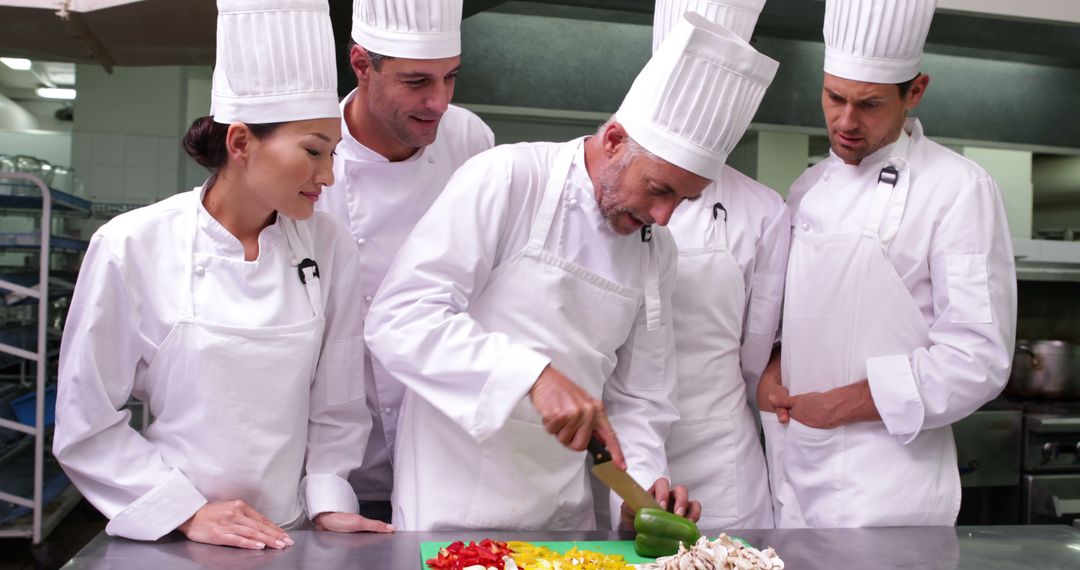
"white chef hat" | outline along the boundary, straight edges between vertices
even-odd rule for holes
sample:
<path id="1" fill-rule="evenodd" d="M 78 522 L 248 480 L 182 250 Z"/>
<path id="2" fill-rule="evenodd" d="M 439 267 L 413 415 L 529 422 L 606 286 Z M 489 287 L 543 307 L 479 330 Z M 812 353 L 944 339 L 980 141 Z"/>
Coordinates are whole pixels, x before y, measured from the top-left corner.
<path id="1" fill-rule="evenodd" d="M 758 18 L 766 0 L 657 0 L 654 12 L 653 37 L 653 52 L 657 50 L 670 30 L 686 12 L 694 12 L 713 22 L 728 28 L 744 40 L 749 41 Z"/>
<path id="2" fill-rule="evenodd" d="M 458 56 L 461 52 L 460 29 L 462 14 L 463 0 L 354 0 L 353 12 L 352 39 L 359 45 L 372 52 L 388 56 L 415 59 L 438 59 Z"/>
<path id="3" fill-rule="evenodd" d="M 858 81 L 895 84 L 913 79 L 919 72 L 923 49 L 937 0 L 827 0 L 823 32 L 826 49 L 823 71 L 838 77 Z"/>
<path id="4" fill-rule="evenodd" d="M 217 41 L 216 63 L 213 75 L 211 113 L 215 122 L 226 124 L 235 122 L 268 123 L 339 117 L 333 38 L 327 0 L 218 0 Z"/>
<path id="5" fill-rule="evenodd" d="M 653 154 L 675 165 L 711 180 L 717 179 L 728 155 L 745 131 L 778 67 L 777 62 L 761 54 L 733 32 L 694 13 L 687 13 L 671 30 L 664 42 L 637 77 L 616 114 L 616 119 L 633 139 Z"/>

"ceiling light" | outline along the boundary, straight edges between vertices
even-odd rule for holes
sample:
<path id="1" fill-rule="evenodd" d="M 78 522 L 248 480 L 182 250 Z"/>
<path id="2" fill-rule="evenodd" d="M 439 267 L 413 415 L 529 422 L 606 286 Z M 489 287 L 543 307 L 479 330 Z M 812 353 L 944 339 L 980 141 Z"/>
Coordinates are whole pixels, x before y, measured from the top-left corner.
<path id="1" fill-rule="evenodd" d="M 76 98 L 76 89 L 61 88 L 40 87 L 36 89 L 36 93 L 39 97 L 51 99 L 57 99 L 72 100 Z"/>
<path id="2" fill-rule="evenodd" d="M 0 61 L 13 70 L 18 70 L 22 71 L 31 69 L 32 64 L 31 60 L 23 58 L 16 58 L 0 57 Z"/>

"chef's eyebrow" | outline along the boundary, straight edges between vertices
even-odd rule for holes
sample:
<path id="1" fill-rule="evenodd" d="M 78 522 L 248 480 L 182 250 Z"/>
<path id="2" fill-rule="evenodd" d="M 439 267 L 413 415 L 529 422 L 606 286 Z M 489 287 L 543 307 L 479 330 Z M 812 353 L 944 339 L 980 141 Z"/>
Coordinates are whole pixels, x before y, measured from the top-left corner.
<path id="1" fill-rule="evenodd" d="M 310 135 L 320 138 L 329 143 L 334 144 L 334 141 L 333 141 L 327 136 L 321 133 L 315 132 L 311 132 Z"/>
<path id="2" fill-rule="evenodd" d="M 411 80 L 424 79 L 434 77 L 434 74 L 423 72 L 401 72 L 397 74 L 398 79 Z M 444 75 L 457 75 L 461 68 L 461 65 L 458 65 Z"/>
<path id="3" fill-rule="evenodd" d="M 879 95 L 874 95 L 861 99 L 855 99 L 854 102 L 857 103 L 876 102 L 880 101 L 884 99 L 884 97 Z M 830 96 L 845 102 L 849 102 L 849 99 L 845 97 L 826 87 L 824 89 Z"/>

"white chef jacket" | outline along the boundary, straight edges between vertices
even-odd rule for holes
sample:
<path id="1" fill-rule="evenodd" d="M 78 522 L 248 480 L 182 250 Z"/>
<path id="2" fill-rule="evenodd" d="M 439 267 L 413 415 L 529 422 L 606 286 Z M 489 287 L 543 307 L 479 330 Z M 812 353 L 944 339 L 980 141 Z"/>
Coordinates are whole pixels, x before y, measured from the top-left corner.
<path id="1" fill-rule="evenodd" d="M 868 358 L 868 377 L 874 402 L 889 433 L 908 443 L 923 430 L 946 426 L 969 415 L 1001 392 L 1009 376 L 1015 337 L 1017 294 L 1012 244 L 999 188 L 987 172 L 975 163 L 926 138 L 918 119 L 908 119 L 900 137 L 909 139 L 910 185 L 903 217 L 886 255 L 929 325 L 931 346 L 908 353 Z M 788 200 L 793 225 L 819 233 L 859 233 L 866 221 L 877 177 L 894 143 L 863 159 L 859 165 L 848 165 L 835 155 L 810 168 L 793 183 Z"/>
<path id="2" fill-rule="evenodd" d="M 190 257 L 190 210 L 198 208 L 194 253 L 243 261 L 244 246 L 206 211 L 201 202 L 202 188 L 196 189 L 116 217 L 94 233 L 80 271 L 61 345 L 57 415 L 63 426 L 55 432 L 53 452 L 82 494 L 108 518 L 118 517 L 149 493 L 174 499 L 155 501 L 170 506 L 171 513 L 155 513 L 155 520 L 176 522 L 167 532 L 180 525 L 207 502 L 190 481 L 168 464 L 154 446 L 129 426 L 130 412 L 122 408 L 131 396 L 146 399 L 147 367 L 179 318 L 182 300 L 191 286 L 195 315 L 211 315 L 216 324 L 247 327 L 285 325 L 311 320 L 311 303 L 291 261 L 293 257 L 279 220 L 259 234 L 260 256 L 235 272 L 236 264 L 220 264 L 193 282 L 187 270 Z M 362 323 L 351 297 L 353 284 L 359 279 L 356 251 L 344 230 L 333 218 L 318 212 L 308 221 L 319 266 L 326 320 L 321 355 L 311 387 L 310 415 L 307 433 L 295 434 L 308 440 L 302 498 L 310 515 L 328 511 L 357 512 L 356 498 L 345 477 L 358 466 L 371 427 L 362 382 L 357 381 L 363 349 Z M 189 404 L 184 389 L 158 390 L 154 392 L 168 399 L 161 407 Z"/>
<path id="3" fill-rule="evenodd" d="M 328 187 L 316 207 L 338 218 L 348 228 L 359 253 L 360 277 L 352 286 L 352 298 L 365 318 L 371 301 L 404 240 L 437 197 L 455 170 L 471 157 L 494 146 L 494 134 L 481 119 L 466 109 L 451 105 L 442 117 L 435 142 L 403 161 L 393 162 L 363 145 L 352 136 L 343 119 L 342 124 L 342 139 L 336 150 L 335 185 Z M 392 487 L 392 466 L 393 450 L 404 387 L 376 360 L 365 353 L 364 370 L 369 409 L 373 419 L 373 426 L 361 467 L 349 477 L 358 496 L 364 500 L 389 500 Z M 356 94 L 355 90 L 342 101 L 342 115 Z"/>
<path id="4" fill-rule="evenodd" d="M 526 246 L 556 154 L 563 145 L 572 143 L 523 143 L 499 146 L 472 159 L 454 174 L 444 191 L 402 247 L 381 288 L 369 313 L 365 335 L 370 349 L 412 391 L 439 408 L 479 443 L 499 429 L 551 360 L 501 333 L 487 333 L 468 317 L 469 301 L 480 293 L 494 270 Z M 671 422 L 678 418 L 674 403 L 676 368 L 670 309 L 662 309 L 664 327 L 658 344 L 636 343 L 634 330 L 617 352 L 618 362 L 605 384 L 602 400 L 625 453 L 630 475 L 646 486 L 667 473 L 664 445 Z M 577 152 L 544 248 L 622 286 L 642 288 L 641 243 L 639 234 L 620 235 L 610 229 L 601 213 L 584 163 L 583 145 Z M 658 249 L 661 307 L 669 307 L 676 276 L 677 251 L 668 229 L 654 225 L 653 238 Z M 644 301 L 636 320 L 645 323 Z M 433 466 L 449 474 L 452 466 Z"/>
<path id="5" fill-rule="evenodd" d="M 724 206 L 727 211 L 726 234 L 729 248 L 742 273 L 747 296 L 740 351 L 740 363 L 750 405 L 756 410 L 756 392 L 760 377 L 769 360 L 775 343 L 779 338 L 779 325 L 790 234 L 790 216 L 782 197 L 773 190 L 729 166 L 724 166 L 718 183 L 724 188 Z M 711 220 L 713 204 L 704 199 L 681 204 L 674 213 L 669 226 L 679 248 L 697 248 L 705 246 L 705 237 Z"/>

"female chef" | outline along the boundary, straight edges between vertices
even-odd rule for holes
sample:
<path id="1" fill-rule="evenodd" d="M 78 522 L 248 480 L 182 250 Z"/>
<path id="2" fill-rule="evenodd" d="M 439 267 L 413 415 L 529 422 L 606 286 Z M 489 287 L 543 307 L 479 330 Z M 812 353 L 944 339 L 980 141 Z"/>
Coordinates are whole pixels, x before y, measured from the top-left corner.
<path id="1" fill-rule="evenodd" d="M 293 543 L 285 531 L 310 518 L 318 528 L 342 531 L 393 529 L 357 515 L 357 499 L 346 478 L 362 457 L 371 422 L 364 398 L 362 318 L 347 296 L 358 276 L 355 246 L 329 216 L 312 213 L 323 186 L 332 184 L 332 154 L 341 132 L 327 0 L 218 0 L 217 55 L 210 116 L 194 122 L 183 143 L 189 154 L 213 173 L 204 186 L 115 218 L 93 235 L 76 287 L 61 348 L 54 454 L 83 495 L 110 519 L 106 532 L 133 539 L 154 540 L 176 529 L 194 541 L 255 549 L 282 548 Z M 122 408 L 131 396 L 143 401 L 155 419 L 141 435 L 129 426 L 130 412 Z"/>

